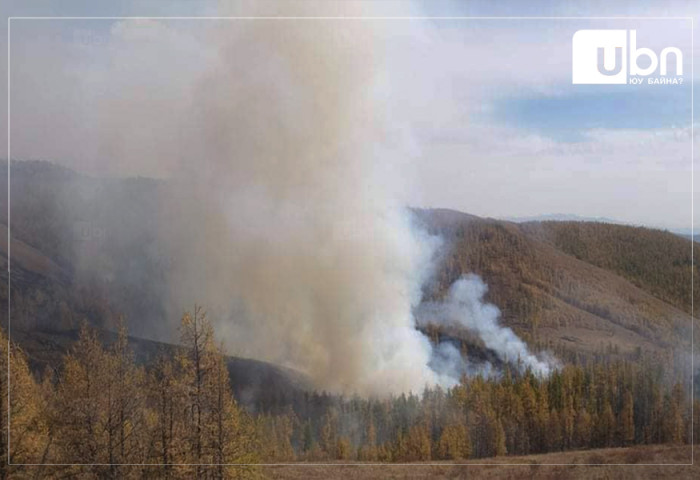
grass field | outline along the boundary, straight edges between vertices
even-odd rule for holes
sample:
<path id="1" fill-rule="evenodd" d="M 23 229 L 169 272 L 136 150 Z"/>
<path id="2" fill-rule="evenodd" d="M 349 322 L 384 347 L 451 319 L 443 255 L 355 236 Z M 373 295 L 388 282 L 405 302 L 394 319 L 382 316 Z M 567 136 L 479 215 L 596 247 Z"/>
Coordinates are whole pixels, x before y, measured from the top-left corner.
<path id="1" fill-rule="evenodd" d="M 643 446 L 639 447 L 578 451 L 515 457 L 499 457 L 465 461 L 458 465 L 453 463 L 423 464 L 419 463 L 399 465 L 346 464 L 324 465 L 305 464 L 264 467 L 266 478 L 281 479 L 363 479 L 368 478 L 411 479 L 426 478 L 515 479 L 519 480 L 534 479 L 653 479 L 665 478 L 682 479 L 700 479 L 700 466 L 682 465 L 691 463 L 691 446 Z"/>

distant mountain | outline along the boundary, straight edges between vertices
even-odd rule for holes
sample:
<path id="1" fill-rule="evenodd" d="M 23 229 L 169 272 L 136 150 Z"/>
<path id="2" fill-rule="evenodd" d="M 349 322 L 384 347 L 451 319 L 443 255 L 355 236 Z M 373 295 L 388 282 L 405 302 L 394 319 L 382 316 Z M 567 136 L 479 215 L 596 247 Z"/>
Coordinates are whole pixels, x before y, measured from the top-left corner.
<path id="1" fill-rule="evenodd" d="M 545 221 L 566 221 L 589 222 L 597 222 L 615 224 L 626 224 L 628 223 L 605 217 L 590 217 L 561 213 L 556 213 L 552 214 L 546 214 L 533 216 L 511 217 L 504 217 L 499 219 L 516 223 L 538 222 Z"/>
<path id="2" fill-rule="evenodd" d="M 695 242 L 700 242 L 700 234 L 690 235 L 692 234 L 686 233 L 672 232 L 679 236 L 690 240 L 691 238 L 694 239 Z"/>
<path id="3" fill-rule="evenodd" d="M 644 227 L 658 229 L 670 232 L 689 239 L 693 230 L 690 228 L 667 228 L 658 226 L 635 224 L 606 217 L 595 217 L 581 216 L 573 214 L 557 213 L 552 214 L 547 214 L 532 216 L 523 216 L 499 217 L 500 220 L 518 223 L 541 222 L 555 221 L 562 222 L 586 222 L 603 223 Z M 700 242 L 700 234 L 695 234 L 695 240 Z"/>
<path id="4" fill-rule="evenodd" d="M 553 350 L 559 358 L 589 361 L 613 354 L 632 359 L 642 351 L 663 356 L 688 350 L 691 337 L 691 294 L 698 295 L 699 281 L 691 293 L 691 272 L 698 273 L 697 258 L 691 259 L 691 241 L 668 231 L 617 224 L 611 220 L 573 221 L 562 215 L 558 219 L 509 221 L 483 218 L 449 209 L 413 209 L 415 216 L 428 230 L 443 237 L 445 248 L 433 281 L 424 288 L 424 299 L 440 298 L 457 278 L 470 271 L 481 275 L 489 286 L 487 299 L 502 310 L 502 321 L 534 347 Z M 161 182 L 149 179 L 101 179 L 84 176 L 46 162 L 15 162 L 12 171 L 12 334 L 37 367 L 54 364 L 57 352 L 63 352 L 83 319 L 97 327 L 108 338 L 117 314 L 125 313 L 132 335 L 170 341 L 166 333 L 153 332 L 152 325 L 166 324 L 162 305 L 166 287 L 163 281 L 169 264 L 160 252 L 155 228 Z M 232 358 L 229 365 L 234 385 L 247 392 L 255 382 L 248 372 L 256 371 L 255 378 L 272 379 L 264 382 L 273 397 L 281 390 L 298 391 L 304 383 L 296 374 L 266 363 Z M 7 325 L 7 270 L 8 252 L 6 222 L 0 222 L 0 319 Z M 446 337 L 463 342 L 464 350 L 481 359 L 493 358 L 470 332 L 443 329 L 429 332 L 431 338 Z M 163 344 L 141 339 L 136 344 L 144 359 Z M 98 262 L 102 276 L 88 275 L 82 261 Z M 0 210 L 6 210 L 6 179 L 0 178 Z M 6 173 L 0 163 L 0 176 Z"/>

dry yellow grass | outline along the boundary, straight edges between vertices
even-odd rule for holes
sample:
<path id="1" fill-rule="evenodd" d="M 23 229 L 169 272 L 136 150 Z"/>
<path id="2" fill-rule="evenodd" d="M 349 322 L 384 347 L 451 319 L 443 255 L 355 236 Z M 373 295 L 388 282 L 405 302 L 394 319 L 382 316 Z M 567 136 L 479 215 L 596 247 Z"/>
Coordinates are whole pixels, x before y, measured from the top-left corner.
<path id="1" fill-rule="evenodd" d="M 700 467 L 687 465 L 691 462 L 691 446 L 674 447 L 670 446 L 642 446 L 636 447 L 566 452 L 516 457 L 501 457 L 466 461 L 464 465 L 442 462 L 436 464 L 380 465 L 358 464 L 313 465 L 300 463 L 295 465 L 263 467 L 265 476 L 274 479 L 368 479 L 372 478 L 395 479 L 439 478 L 450 479 L 512 479 L 516 480 L 537 479 L 620 479 L 624 480 L 672 478 L 678 480 L 700 478 Z M 583 464 L 599 463 L 604 465 L 583 465 Z"/>

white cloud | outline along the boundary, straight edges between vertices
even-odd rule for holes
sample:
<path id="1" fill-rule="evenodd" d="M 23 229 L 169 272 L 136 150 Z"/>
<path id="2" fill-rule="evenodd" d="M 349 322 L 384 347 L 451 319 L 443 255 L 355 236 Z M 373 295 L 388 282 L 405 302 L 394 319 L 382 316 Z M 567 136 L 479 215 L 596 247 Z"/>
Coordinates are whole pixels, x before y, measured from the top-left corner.
<path id="1" fill-rule="evenodd" d="M 643 223 L 687 226 L 689 216 L 683 210 L 689 191 L 689 146 L 685 130 L 626 131 L 600 130 L 585 132 L 588 142 L 562 143 L 523 130 L 482 124 L 494 100 L 513 95 L 565 95 L 570 81 L 570 38 L 575 29 L 596 27 L 637 28 L 642 39 L 655 49 L 657 37 L 685 49 L 687 32 L 675 22 L 634 21 L 630 22 L 552 21 L 435 21 L 375 20 L 386 49 L 386 65 L 375 92 L 377 101 L 385 104 L 391 132 L 387 132 L 386 147 L 399 149 L 408 160 L 401 174 L 411 178 L 405 193 L 406 203 L 445 206 L 485 215 L 530 215 L 556 211 L 613 217 Z M 34 24 L 23 36 L 19 22 L 13 29 L 13 151 L 15 156 L 48 158 L 95 173 L 155 175 L 157 168 L 149 163 L 149 151 L 163 151 L 162 144 L 179 132 L 191 108 L 191 90 L 201 71 L 220 61 L 207 36 L 210 32 L 205 22 L 120 22 L 109 28 L 82 23 L 77 38 L 68 25 Z M 685 14 L 686 6 L 679 4 L 664 12 L 616 12 L 624 14 Z M 575 14 L 615 15 L 614 9 L 600 5 L 600 9 Z M 119 133 L 105 142 L 94 129 L 107 128 Z M 393 9 L 383 5 L 378 14 L 393 14 Z M 115 109 L 129 115 L 104 115 Z M 552 14 L 573 14 L 569 7 Z M 643 210 L 629 206 L 648 204 Z M 228 30 L 241 25 L 226 24 Z M 261 13 L 271 13 L 267 5 Z"/>
<path id="2" fill-rule="evenodd" d="M 690 135 L 688 129 L 666 129 L 650 131 L 620 130 L 598 130 L 589 132 L 591 141 L 578 143 L 562 143 L 534 134 L 526 134 L 517 129 L 490 127 L 473 127 L 465 130 L 459 142 L 441 142 L 425 147 L 418 163 L 419 175 L 424 184 L 424 202 L 433 206 L 449 206 L 486 216 L 522 216 L 558 212 L 564 212 L 587 216 L 604 216 L 635 223 L 677 228 L 686 227 L 690 224 L 691 206 L 691 182 Z"/>

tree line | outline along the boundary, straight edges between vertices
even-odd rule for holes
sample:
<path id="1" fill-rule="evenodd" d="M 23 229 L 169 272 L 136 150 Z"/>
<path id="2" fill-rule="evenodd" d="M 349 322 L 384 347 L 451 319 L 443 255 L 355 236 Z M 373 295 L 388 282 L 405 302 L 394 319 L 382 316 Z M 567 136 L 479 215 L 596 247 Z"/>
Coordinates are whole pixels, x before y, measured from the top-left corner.
<path id="1" fill-rule="evenodd" d="M 254 404 L 244 408 L 235 401 L 222 347 L 215 340 L 212 326 L 199 306 L 182 316 L 180 332 L 181 348 L 164 351 L 146 366 L 135 363 L 123 322 L 115 342 L 104 346 L 95 331 L 84 325 L 75 344 L 59 364 L 39 375 L 33 374 L 21 349 L 0 337 L 0 392 L 10 391 L 9 397 L 0 394 L 0 455 L 9 456 L 10 464 L 35 464 L 27 467 L 1 466 L 1 478 L 28 478 L 249 478 L 261 475 L 255 464 L 300 461 L 330 461 L 399 462 L 457 460 L 504 455 L 521 455 L 568 450 L 666 443 L 690 443 L 693 434 L 691 412 L 688 385 L 667 378 L 660 363 L 647 359 L 566 366 L 546 378 L 505 369 L 499 376 L 464 378 L 453 388 L 426 387 L 423 392 L 378 398 L 346 397 L 320 392 L 308 392 L 281 400 L 275 405 Z"/>
<path id="2" fill-rule="evenodd" d="M 347 460 L 397 462 L 459 460 L 505 455 L 523 455 L 581 449 L 619 447 L 646 444 L 690 444 L 692 423 L 688 385 L 668 380 L 661 364 L 644 359 L 638 363 L 615 361 L 607 364 L 569 365 L 543 379 L 530 372 L 518 374 L 505 370 L 501 376 L 464 378 L 452 389 L 427 388 L 420 394 L 409 393 L 382 399 L 353 398 L 345 399 L 317 393 L 309 394 L 290 411 L 261 417 L 269 424 L 266 444 L 276 446 L 265 454 L 278 461 L 309 460 Z M 696 421 L 695 436 L 700 433 Z"/>

